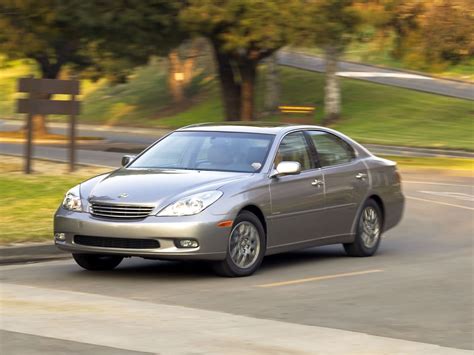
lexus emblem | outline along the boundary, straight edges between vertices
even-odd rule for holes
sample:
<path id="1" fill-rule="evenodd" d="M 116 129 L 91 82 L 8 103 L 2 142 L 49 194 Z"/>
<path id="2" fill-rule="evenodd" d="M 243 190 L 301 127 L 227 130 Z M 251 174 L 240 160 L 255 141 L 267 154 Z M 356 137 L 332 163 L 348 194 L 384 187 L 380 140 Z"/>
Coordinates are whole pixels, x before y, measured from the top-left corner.
<path id="1" fill-rule="evenodd" d="M 126 193 L 120 193 L 122 194 L 118 195 L 118 198 L 124 198 L 128 197 L 128 194 Z"/>

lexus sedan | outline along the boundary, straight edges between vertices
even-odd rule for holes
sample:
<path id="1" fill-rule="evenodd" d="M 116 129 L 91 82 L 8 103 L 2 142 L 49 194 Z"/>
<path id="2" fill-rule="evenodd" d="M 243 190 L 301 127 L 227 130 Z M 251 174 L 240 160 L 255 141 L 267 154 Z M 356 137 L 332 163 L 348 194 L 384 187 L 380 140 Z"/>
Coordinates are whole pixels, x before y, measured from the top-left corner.
<path id="1" fill-rule="evenodd" d="M 224 125 L 201 124 L 179 129 L 161 138 L 137 156 L 125 156 L 119 169 L 90 179 L 69 190 L 54 217 L 54 243 L 61 249 L 71 252 L 76 262 L 87 270 L 112 270 L 126 257 L 138 257 L 154 259 L 194 259 L 211 261 L 218 274 L 231 277 L 250 275 L 260 267 L 264 256 L 304 248 L 341 243 L 349 256 L 372 256 L 380 246 L 382 233 L 396 225 L 401 219 L 404 206 L 400 175 L 395 162 L 377 157 L 350 138 L 334 130 L 316 126 L 274 125 Z"/>

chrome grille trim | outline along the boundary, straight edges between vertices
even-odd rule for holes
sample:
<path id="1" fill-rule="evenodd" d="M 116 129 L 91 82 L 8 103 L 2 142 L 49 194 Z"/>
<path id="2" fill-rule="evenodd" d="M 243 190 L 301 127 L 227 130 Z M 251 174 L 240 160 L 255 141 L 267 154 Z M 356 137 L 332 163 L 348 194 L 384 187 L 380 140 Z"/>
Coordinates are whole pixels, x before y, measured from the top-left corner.
<path id="1" fill-rule="evenodd" d="M 119 219 L 142 219 L 147 217 L 154 210 L 153 206 L 134 205 L 118 204 L 96 203 L 92 202 L 90 205 L 90 211 L 91 215 L 102 218 Z"/>

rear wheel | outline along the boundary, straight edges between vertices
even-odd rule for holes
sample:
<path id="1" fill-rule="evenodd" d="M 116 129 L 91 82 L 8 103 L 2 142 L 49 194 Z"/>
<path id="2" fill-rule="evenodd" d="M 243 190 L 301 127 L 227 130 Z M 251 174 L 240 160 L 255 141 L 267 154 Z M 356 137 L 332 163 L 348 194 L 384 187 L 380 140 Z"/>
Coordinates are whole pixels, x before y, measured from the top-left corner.
<path id="1" fill-rule="evenodd" d="M 111 270 L 118 266 L 124 258 L 120 256 L 109 255 L 91 254 L 78 254 L 74 253 L 73 256 L 74 259 L 78 265 L 87 270 L 95 271 L 104 270 Z"/>
<path id="2" fill-rule="evenodd" d="M 226 258 L 222 261 L 217 262 L 213 264 L 215 272 L 219 275 L 229 277 L 237 277 L 248 276 L 254 273 L 259 267 L 265 254 L 266 242 L 264 229 L 259 219 L 253 213 L 246 211 L 242 211 L 238 216 L 234 222 L 229 238 L 228 247 Z"/>
<path id="3" fill-rule="evenodd" d="M 359 216 L 357 230 L 354 242 L 350 243 L 344 244 L 344 249 L 348 255 L 361 257 L 372 256 L 377 250 L 380 244 L 383 223 L 381 210 L 378 204 L 374 200 L 370 199 L 365 202 L 365 203 Z"/>

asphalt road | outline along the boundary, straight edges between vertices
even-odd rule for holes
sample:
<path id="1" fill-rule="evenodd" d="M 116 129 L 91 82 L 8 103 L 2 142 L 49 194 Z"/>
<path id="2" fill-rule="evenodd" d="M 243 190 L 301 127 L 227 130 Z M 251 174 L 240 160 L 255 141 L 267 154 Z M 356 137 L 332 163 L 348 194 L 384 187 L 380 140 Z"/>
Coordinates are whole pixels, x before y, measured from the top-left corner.
<path id="1" fill-rule="evenodd" d="M 79 149 L 98 152 L 103 151 L 128 152 L 126 151 L 138 152 L 142 150 L 170 131 L 166 129 L 161 129 L 122 127 L 112 127 L 88 125 L 78 125 L 78 136 L 91 136 L 104 138 L 104 142 L 79 144 Z M 421 148 L 390 146 L 382 145 L 366 144 L 365 146 L 375 154 L 418 157 L 465 157 L 474 158 L 474 153 L 465 151 Z M 54 148 L 65 148 L 65 144 L 61 145 L 57 144 L 35 144 L 36 157 L 43 158 L 50 156 L 56 158 L 60 156 L 66 159 L 67 155 L 65 150 L 61 151 Z M 0 143 L 0 153 L 8 154 L 21 155 L 23 151 L 23 142 Z M 23 125 L 23 121 L 5 120 L 0 120 L 0 131 L 14 131 L 19 129 Z M 64 123 L 49 123 L 49 131 L 54 134 L 67 134 L 68 126 Z M 97 164 L 98 158 L 95 158 L 93 152 L 88 154 L 79 152 L 79 157 L 87 163 L 92 163 Z"/>
<path id="2" fill-rule="evenodd" d="M 381 84 L 400 87 L 464 99 L 474 100 L 474 85 L 466 82 L 436 78 L 415 73 L 377 67 L 369 65 L 341 61 L 339 64 L 339 76 L 368 81 Z M 277 59 L 279 64 L 317 72 L 325 72 L 325 67 L 324 58 L 293 52 L 279 51 Z"/>
<path id="3" fill-rule="evenodd" d="M 74 353 L 119 353 L 123 350 L 129 353 L 258 354 L 473 354 L 473 228 L 474 194 L 472 178 L 438 176 L 407 173 L 404 177 L 404 191 L 407 197 L 407 205 L 403 223 L 386 233 L 378 255 L 370 258 L 352 258 L 345 256 L 340 245 L 310 249 L 268 257 L 259 272 L 249 278 L 229 279 L 216 277 L 206 264 L 127 259 L 116 270 L 109 272 L 84 272 L 70 260 L 0 267 L 2 301 L 0 330 L 2 354 L 18 354 L 61 353 L 65 349 Z"/>

